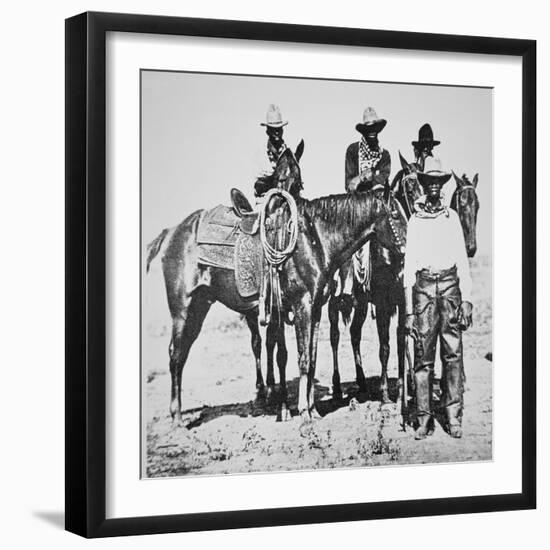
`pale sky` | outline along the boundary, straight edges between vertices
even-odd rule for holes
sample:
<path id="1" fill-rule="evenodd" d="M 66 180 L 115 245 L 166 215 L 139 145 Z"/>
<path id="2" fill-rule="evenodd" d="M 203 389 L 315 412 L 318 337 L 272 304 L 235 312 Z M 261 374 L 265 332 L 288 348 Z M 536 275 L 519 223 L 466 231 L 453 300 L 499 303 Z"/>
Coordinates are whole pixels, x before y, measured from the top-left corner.
<path id="1" fill-rule="evenodd" d="M 492 90 L 479 88 L 247 76 L 220 75 L 174 72 L 142 71 L 142 218 L 143 246 L 164 228 L 176 225 L 194 210 L 229 203 L 229 189 L 239 187 L 252 201 L 254 180 L 265 160 L 266 134 L 262 126 L 269 103 L 277 104 L 288 123 L 284 135 L 286 143 L 294 149 L 302 137 L 306 144 L 301 164 L 305 198 L 344 192 L 344 159 L 347 146 L 361 137 L 354 127 L 368 105 L 389 122 L 379 137 L 381 145 L 390 152 L 392 163 L 391 177 L 400 169 L 398 150 L 410 161 L 414 160 L 411 141 L 417 139 L 419 126 L 428 121 L 433 127 L 434 137 L 442 142 L 433 152 L 441 158 L 444 168 L 470 177 L 479 172 L 478 193 L 481 205 L 478 220 L 478 254 L 492 254 Z"/>

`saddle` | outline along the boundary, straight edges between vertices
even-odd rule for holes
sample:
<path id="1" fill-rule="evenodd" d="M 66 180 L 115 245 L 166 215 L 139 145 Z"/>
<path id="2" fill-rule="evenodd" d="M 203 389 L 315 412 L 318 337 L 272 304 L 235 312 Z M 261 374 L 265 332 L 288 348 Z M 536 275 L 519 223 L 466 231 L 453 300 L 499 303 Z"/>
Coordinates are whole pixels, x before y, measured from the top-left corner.
<path id="1" fill-rule="evenodd" d="M 238 291 L 242 298 L 248 298 L 259 294 L 263 273 L 263 251 L 259 236 L 259 214 L 253 211 L 252 207 L 242 192 L 232 188 L 231 193 L 232 206 L 219 205 L 203 214 L 199 224 L 197 235 L 197 242 L 199 250 L 199 263 L 208 266 L 234 270 Z"/>

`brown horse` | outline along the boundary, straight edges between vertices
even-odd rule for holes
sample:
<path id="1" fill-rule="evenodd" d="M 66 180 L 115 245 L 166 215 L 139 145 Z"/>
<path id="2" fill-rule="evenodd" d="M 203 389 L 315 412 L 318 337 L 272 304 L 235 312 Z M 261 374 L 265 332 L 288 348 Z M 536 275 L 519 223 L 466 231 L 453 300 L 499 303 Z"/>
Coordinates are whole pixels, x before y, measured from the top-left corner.
<path id="1" fill-rule="evenodd" d="M 261 367 L 261 350 L 262 344 L 258 320 L 258 295 L 243 299 L 238 292 L 233 270 L 200 265 L 196 240 L 199 223 L 204 210 L 197 210 L 174 228 L 165 230 L 147 246 L 147 271 L 154 258 L 163 250 L 162 263 L 168 302 L 172 320 L 172 336 L 169 348 L 171 378 L 172 378 L 170 411 L 173 419 L 181 424 L 181 387 L 182 371 L 192 345 L 198 336 L 207 313 L 214 302 L 219 301 L 234 311 L 243 314 L 251 333 L 251 343 L 256 365 L 256 387 L 260 396 L 265 390 Z M 303 151 L 303 140 L 294 154 L 290 149 L 286 149 L 278 160 L 274 173 L 269 178 L 268 186 L 281 187 L 297 198 L 302 187 L 299 159 Z M 284 336 L 284 326 L 273 322 L 268 327 L 268 351 L 278 344 L 277 355 L 282 386 L 286 387 L 284 380 L 287 354 Z M 209 279 L 208 286 L 200 283 Z"/>

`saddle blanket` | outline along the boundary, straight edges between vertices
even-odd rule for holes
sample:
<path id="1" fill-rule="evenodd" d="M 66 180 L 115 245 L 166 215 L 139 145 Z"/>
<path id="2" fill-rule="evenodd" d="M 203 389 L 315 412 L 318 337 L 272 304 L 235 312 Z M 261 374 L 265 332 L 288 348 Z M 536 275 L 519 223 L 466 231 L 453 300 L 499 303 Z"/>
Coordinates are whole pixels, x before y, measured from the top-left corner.
<path id="1" fill-rule="evenodd" d="M 263 252 L 258 233 L 254 234 L 245 233 L 240 229 L 241 220 L 230 207 L 220 205 L 205 213 L 199 224 L 197 235 L 197 242 L 199 250 L 199 263 L 208 266 L 234 270 L 237 288 L 241 297 L 249 297 L 259 294 L 262 278 L 263 268 Z"/>

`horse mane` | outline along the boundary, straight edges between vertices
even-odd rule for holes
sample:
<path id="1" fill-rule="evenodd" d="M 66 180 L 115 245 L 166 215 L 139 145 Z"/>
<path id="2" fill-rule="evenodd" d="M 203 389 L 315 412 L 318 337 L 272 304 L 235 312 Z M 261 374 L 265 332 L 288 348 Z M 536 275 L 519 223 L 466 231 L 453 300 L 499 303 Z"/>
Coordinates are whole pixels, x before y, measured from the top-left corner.
<path id="1" fill-rule="evenodd" d="M 330 195 L 310 200 L 302 199 L 297 203 L 299 213 L 308 217 L 313 220 L 319 219 L 331 225 L 335 231 L 339 232 L 347 228 L 355 226 L 360 220 L 364 220 L 365 216 L 365 209 L 371 210 L 375 199 L 374 195 L 370 191 L 357 194 L 344 194 Z"/>

